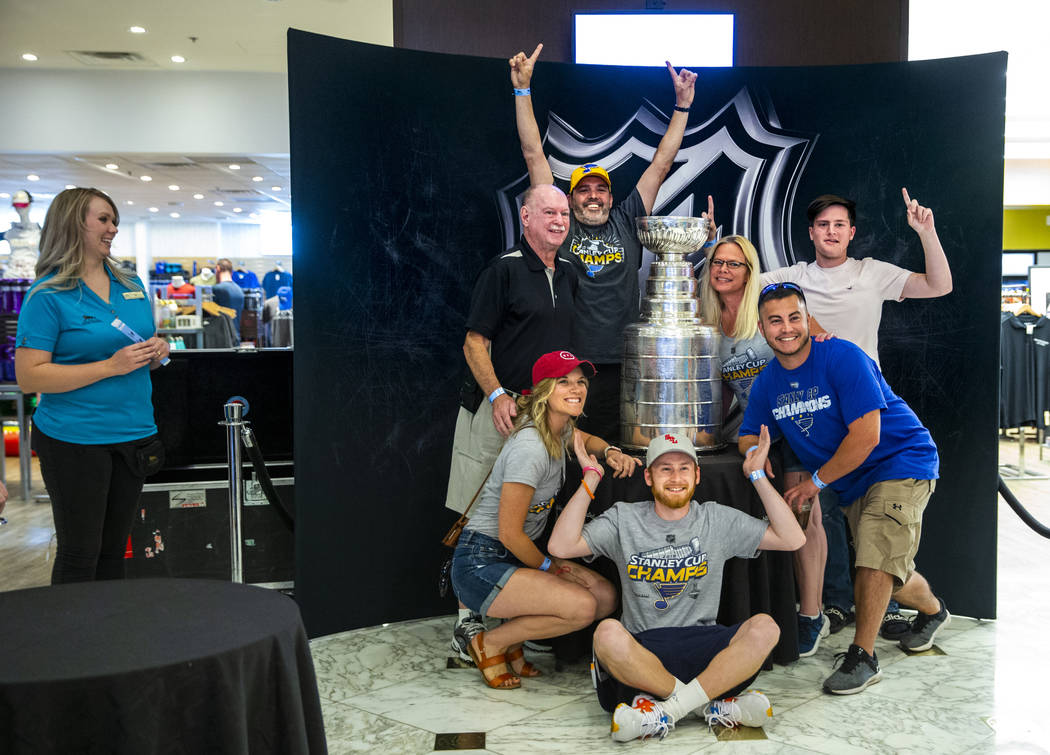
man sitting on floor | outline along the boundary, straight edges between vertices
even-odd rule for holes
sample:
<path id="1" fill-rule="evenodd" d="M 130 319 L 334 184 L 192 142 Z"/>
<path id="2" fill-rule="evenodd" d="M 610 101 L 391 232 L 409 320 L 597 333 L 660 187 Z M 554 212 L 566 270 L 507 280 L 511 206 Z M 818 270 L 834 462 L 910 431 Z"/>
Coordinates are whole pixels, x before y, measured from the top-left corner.
<path id="1" fill-rule="evenodd" d="M 731 627 L 716 625 L 724 561 L 734 557 L 754 558 L 760 550 L 797 550 L 806 539 L 794 515 L 763 472 L 769 446 L 769 433 L 763 429 L 759 442 L 749 451 L 743 465 L 765 507 L 768 522 L 712 501 L 701 504 L 691 499 L 701 475 L 695 450 L 687 436 L 667 434 L 650 441 L 645 476 L 655 500 L 642 503 L 620 502 L 584 526 L 588 499 L 579 496 L 569 502 L 556 523 L 548 544 L 549 553 L 561 558 L 607 555 L 617 566 L 622 584 L 623 620 L 605 619 L 594 633 L 592 674 L 601 706 L 613 712 L 612 739 L 621 741 L 658 736 L 662 738 L 688 713 L 702 708 L 709 724 L 761 726 L 772 713 L 768 698 L 755 691 L 717 701 L 720 696 L 739 694 L 753 681 L 781 632 L 769 614 L 759 614 Z"/>

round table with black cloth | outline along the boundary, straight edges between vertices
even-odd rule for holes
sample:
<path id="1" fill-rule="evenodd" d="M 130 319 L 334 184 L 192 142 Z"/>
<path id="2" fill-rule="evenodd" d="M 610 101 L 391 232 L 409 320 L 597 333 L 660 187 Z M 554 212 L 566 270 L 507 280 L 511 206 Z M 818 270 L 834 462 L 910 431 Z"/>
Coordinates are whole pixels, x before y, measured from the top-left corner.
<path id="1" fill-rule="evenodd" d="M 798 660 L 797 615 L 792 552 L 763 551 L 754 559 L 733 558 L 725 563 L 718 622 L 727 626 L 743 621 L 758 613 L 770 614 L 781 629 L 780 639 L 770 656 L 771 661 L 784 665 Z M 700 502 L 712 500 L 760 518 L 765 517 L 765 510 L 752 484 L 742 473 L 743 459 L 734 447 L 719 452 L 700 454 L 701 479 L 693 498 Z M 598 515 L 619 501 L 647 501 L 653 499 L 644 479 L 643 468 L 640 464 L 634 474 L 628 479 L 614 479 L 606 466 L 605 478 L 596 491 L 588 512 Z M 573 661 L 589 653 L 593 627 L 550 641 L 559 660 Z M 556 507 L 557 511 L 578 488 L 581 474 L 578 464 L 568 463 L 566 467 L 566 483 L 563 487 Z M 619 587 L 619 576 L 612 561 L 601 557 L 589 565 Z M 773 484 L 781 491 L 782 481 L 779 454 L 770 453 L 774 474 Z"/>
<path id="2" fill-rule="evenodd" d="M 68 584 L 0 593 L 0 753 L 325 753 L 326 743 L 313 663 L 298 607 L 289 597 L 266 589 L 218 581 L 175 579 L 145 579 Z"/>

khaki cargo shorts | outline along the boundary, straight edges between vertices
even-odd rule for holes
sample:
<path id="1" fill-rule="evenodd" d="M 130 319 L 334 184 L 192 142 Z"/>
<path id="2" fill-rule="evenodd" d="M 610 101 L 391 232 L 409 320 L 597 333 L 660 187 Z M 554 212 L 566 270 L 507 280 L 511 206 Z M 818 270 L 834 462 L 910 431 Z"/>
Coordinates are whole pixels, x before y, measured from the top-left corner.
<path id="1" fill-rule="evenodd" d="M 865 567 L 889 573 L 894 577 L 894 590 L 902 587 L 915 569 L 914 557 L 919 547 L 923 512 L 936 486 L 936 480 L 918 480 L 909 478 L 878 482 L 870 487 L 865 495 L 846 507 L 844 511 L 854 537 L 857 567 Z"/>

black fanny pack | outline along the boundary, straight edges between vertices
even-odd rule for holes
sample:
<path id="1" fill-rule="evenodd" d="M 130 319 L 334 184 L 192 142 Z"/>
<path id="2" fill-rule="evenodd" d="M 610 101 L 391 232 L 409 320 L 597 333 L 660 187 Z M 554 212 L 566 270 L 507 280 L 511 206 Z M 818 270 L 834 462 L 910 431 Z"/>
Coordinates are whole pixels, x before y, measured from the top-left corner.
<path id="1" fill-rule="evenodd" d="M 482 390 L 476 381 L 472 373 L 468 370 L 459 391 L 459 401 L 461 406 L 468 411 L 475 414 L 485 396 Z"/>
<path id="2" fill-rule="evenodd" d="M 130 466 L 136 475 L 144 478 L 154 474 L 162 468 L 165 458 L 165 449 L 158 436 L 152 436 L 132 446 L 132 452 L 127 460 Z"/>

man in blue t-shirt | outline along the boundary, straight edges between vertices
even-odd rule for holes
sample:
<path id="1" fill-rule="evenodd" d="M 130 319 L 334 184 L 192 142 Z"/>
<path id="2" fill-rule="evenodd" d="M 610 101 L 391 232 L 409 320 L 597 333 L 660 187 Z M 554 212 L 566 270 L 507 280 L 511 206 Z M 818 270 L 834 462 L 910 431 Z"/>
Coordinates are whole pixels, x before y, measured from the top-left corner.
<path id="1" fill-rule="evenodd" d="M 837 491 L 856 543 L 855 603 L 857 610 L 855 637 L 841 665 L 824 681 L 824 690 L 836 694 L 856 694 L 882 677 L 873 646 L 890 597 L 919 611 L 910 629 L 899 641 L 903 649 L 917 652 L 932 647 L 936 633 L 951 620 L 943 601 L 933 594 L 928 583 L 915 569 L 914 558 L 920 541 L 922 514 L 935 486 L 939 462 L 933 439 L 907 404 L 892 392 L 874 361 L 854 344 L 837 338 L 818 343 L 809 339 L 809 316 L 802 288 L 791 282 L 766 285 L 759 297 L 759 327 L 776 356 L 754 382 L 740 432 L 739 446 L 742 453 L 757 442 L 761 425 L 775 426 L 774 435 L 783 435 L 812 477 L 786 491 L 785 500 L 794 508 L 798 500 L 810 499 L 829 484 Z"/>

